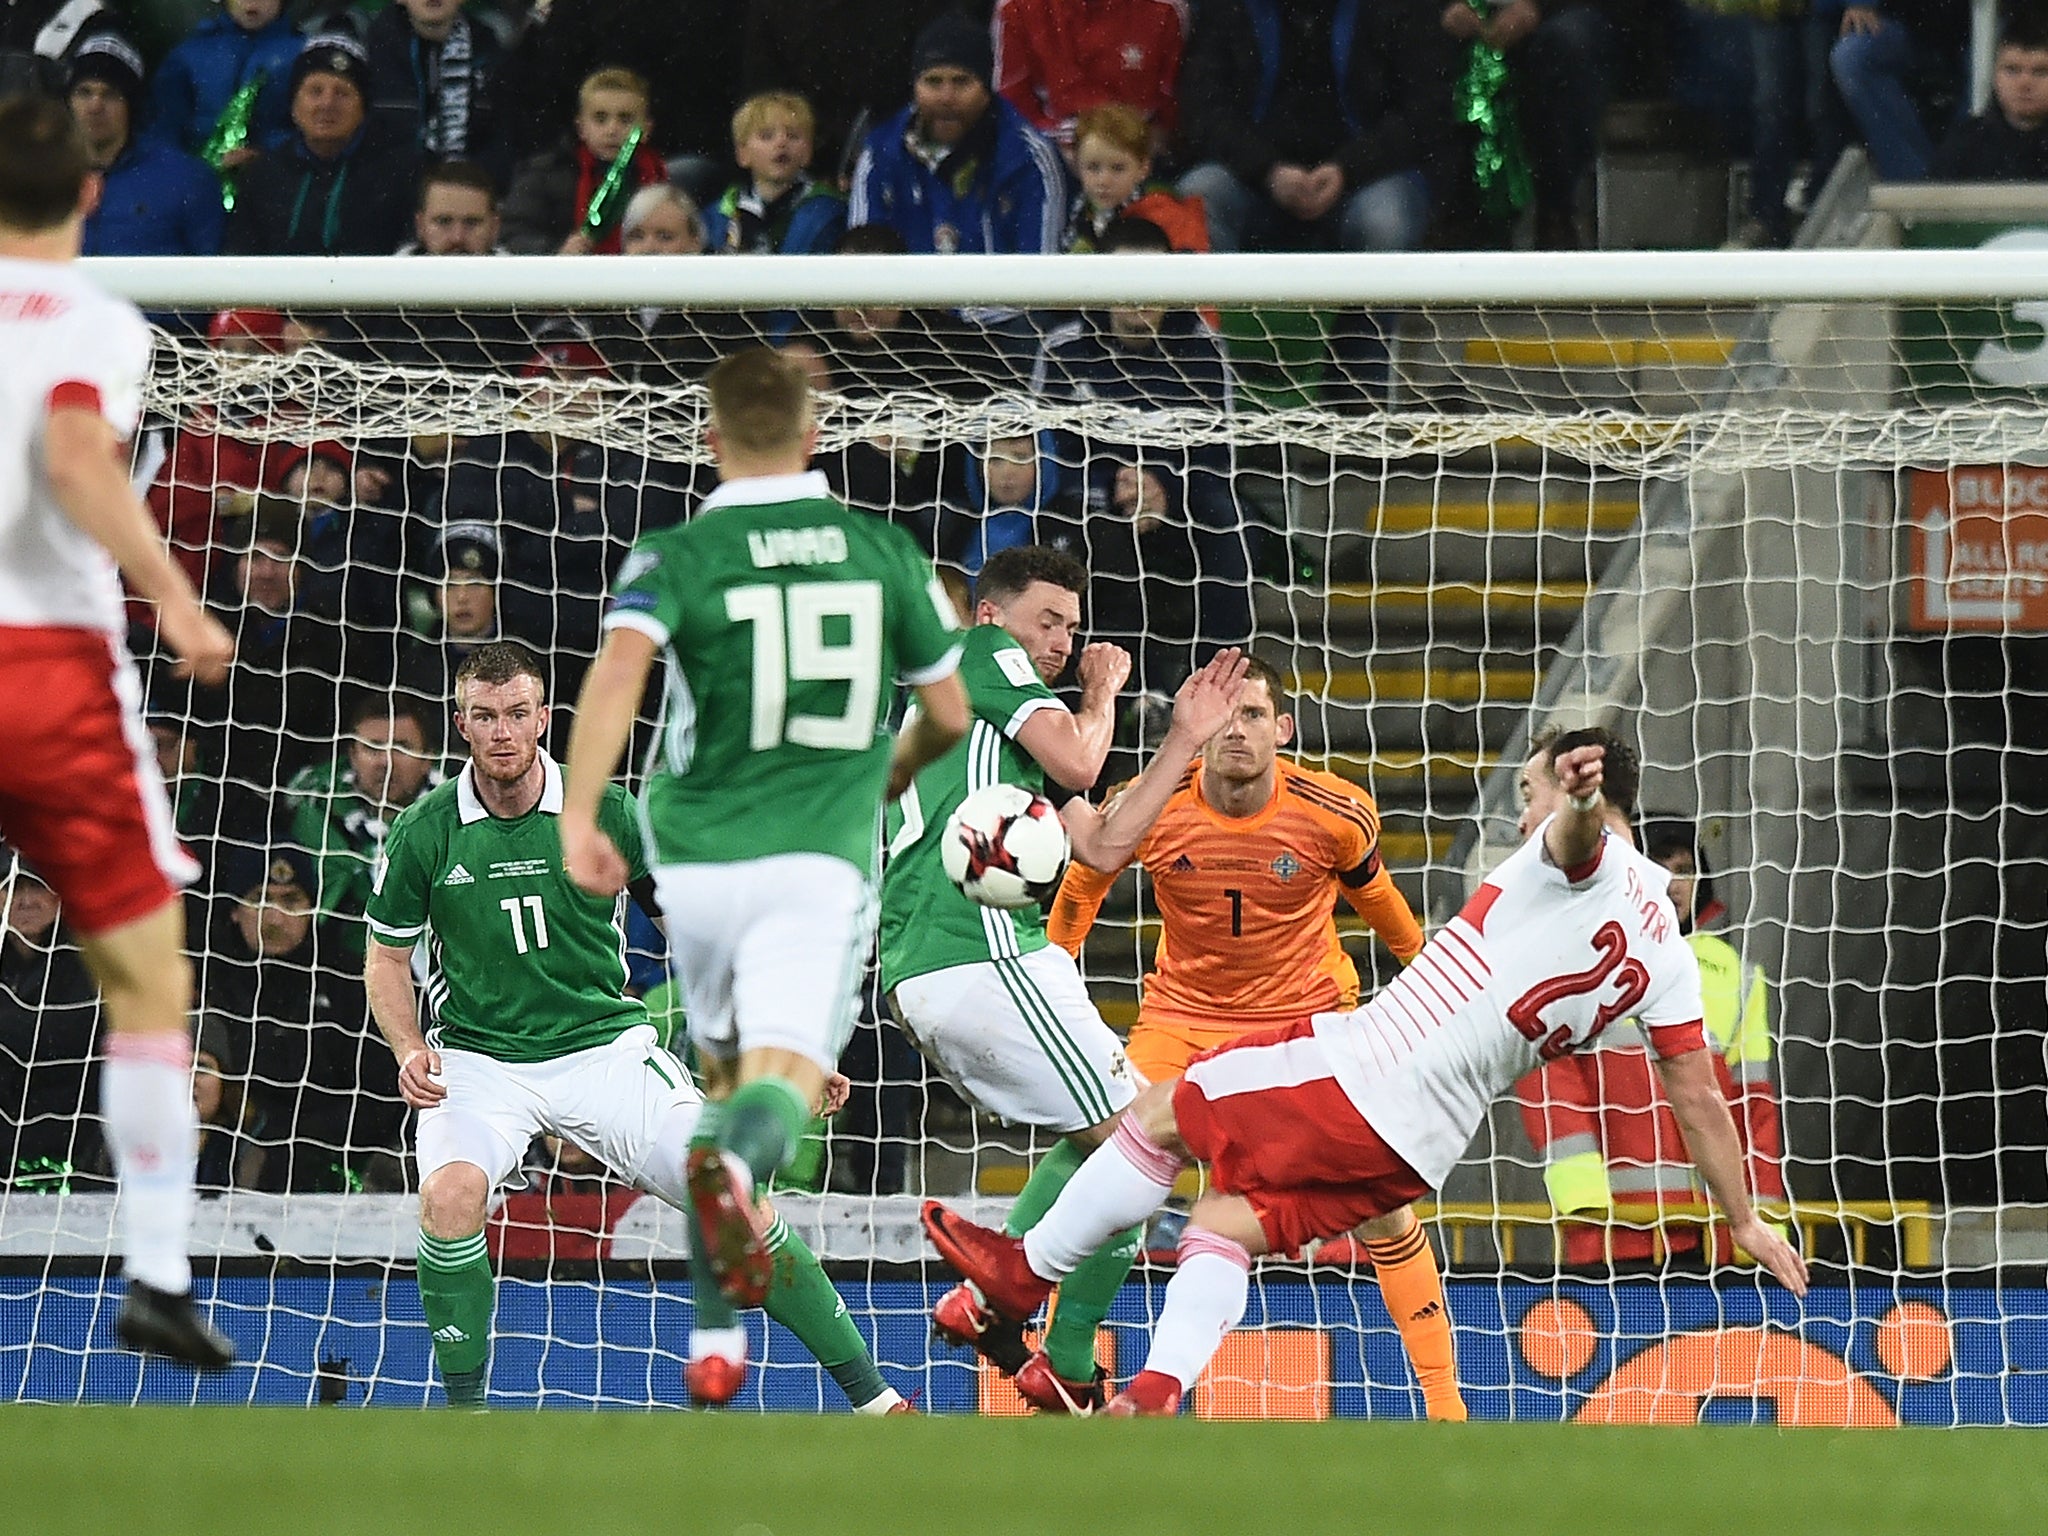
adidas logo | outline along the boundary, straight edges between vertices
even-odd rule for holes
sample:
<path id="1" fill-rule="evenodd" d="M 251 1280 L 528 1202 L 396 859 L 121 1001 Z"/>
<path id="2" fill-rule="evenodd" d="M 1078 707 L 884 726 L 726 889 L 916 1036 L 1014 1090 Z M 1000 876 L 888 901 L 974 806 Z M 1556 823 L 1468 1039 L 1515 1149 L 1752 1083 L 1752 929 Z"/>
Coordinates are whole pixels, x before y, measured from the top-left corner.
<path id="1" fill-rule="evenodd" d="M 1425 1320 L 1436 1315 L 1441 1309 L 1441 1304 L 1435 1301 L 1430 1301 L 1422 1308 L 1411 1314 L 1411 1321 L 1418 1321 Z"/>
<path id="2" fill-rule="evenodd" d="M 434 1341 L 452 1343 L 468 1341 L 469 1336 L 460 1326 L 451 1324 L 433 1331 L 431 1336 Z"/>
<path id="3" fill-rule="evenodd" d="M 1189 856 L 1182 854 L 1176 858 L 1170 867 L 1170 871 L 1174 873 L 1195 873 L 1197 867 Z"/>
<path id="4" fill-rule="evenodd" d="M 443 882 L 444 886 L 455 886 L 475 883 L 475 877 L 470 874 L 462 864 L 458 863 L 449 872 Z"/>

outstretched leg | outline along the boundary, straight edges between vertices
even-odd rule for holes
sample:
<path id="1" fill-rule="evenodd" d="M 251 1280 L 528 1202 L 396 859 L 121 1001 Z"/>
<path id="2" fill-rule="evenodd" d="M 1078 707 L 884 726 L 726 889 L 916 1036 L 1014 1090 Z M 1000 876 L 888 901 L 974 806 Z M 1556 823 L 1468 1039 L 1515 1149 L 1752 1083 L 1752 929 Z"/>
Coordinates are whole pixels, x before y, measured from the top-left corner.
<path id="1" fill-rule="evenodd" d="M 1197 1202 L 1178 1248 L 1178 1268 L 1167 1289 L 1144 1369 L 1106 1409 L 1113 1416 L 1169 1415 L 1178 1411 L 1183 1395 L 1202 1374 L 1225 1336 L 1241 1321 L 1248 1295 L 1248 1280 L 1252 1259 L 1268 1250 L 1267 1236 L 1249 1202 L 1241 1196 L 1212 1194 Z"/>

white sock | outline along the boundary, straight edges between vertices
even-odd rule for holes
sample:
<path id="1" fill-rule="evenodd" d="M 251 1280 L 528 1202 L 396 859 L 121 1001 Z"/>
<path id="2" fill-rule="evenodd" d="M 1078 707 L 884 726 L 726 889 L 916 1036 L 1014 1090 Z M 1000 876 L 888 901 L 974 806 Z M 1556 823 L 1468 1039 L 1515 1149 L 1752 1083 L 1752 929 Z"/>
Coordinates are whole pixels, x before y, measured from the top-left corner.
<path id="1" fill-rule="evenodd" d="M 114 1033 L 107 1040 L 101 1099 L 106 1136 L 119 1181 L 118 1230 L 126 1276 L 162 1291 L 183 1295 L 191 1289 L 189 1238 L 196 1198 L 194 1184 L 198 1131 L 191 1086 L 191 1043 L 183 1034 Z"/>
<path id="2" fill-rule="evenodd" d="M 747 1337 L 744 1323 L 727 1328 L 693 1328 L 690 1343 L 690 1360 L 695 1361 L 715 1356 L 729 1361 L 744 1363 L 747 1357 Z"/>
<path id="3" fill-rule="evenodd" d="M 1162 1372 L 1180 1382 L 1183 1391 L 1190 1389 L 1207 1366 L 1222 1341 L 1243 1316 L 1248 1297 L 1249 1254 L 1241 1244 L 1205 1229 L 1189 1228 L 1179 1244 L 1179 1267 L 1168 1285 L 1145 1366 L 1146 1371 Z"/>
<path id="4" fill-rule="evenodd" d="M 1112 1236 L 1150 1216 L 1171 1193 L 1184 1161 L 1145 1137 L 1128 1116 L 1121 1120 L 1109 1140 L 1082 1164 L 1043 1217 L 1023 1238 L 1026 1258 L 1032 1271 L 1045 1280 L 1062 1280 Z"/>
<path id="5" fill-rule="evenodd" d="M 876 1416 L 885 1415 L 904 1400 L 894 1388 L 885 1387 L 882 1393 L 867 1402 L 857 1406 L 853 1410 L 857 1415 Z"/>

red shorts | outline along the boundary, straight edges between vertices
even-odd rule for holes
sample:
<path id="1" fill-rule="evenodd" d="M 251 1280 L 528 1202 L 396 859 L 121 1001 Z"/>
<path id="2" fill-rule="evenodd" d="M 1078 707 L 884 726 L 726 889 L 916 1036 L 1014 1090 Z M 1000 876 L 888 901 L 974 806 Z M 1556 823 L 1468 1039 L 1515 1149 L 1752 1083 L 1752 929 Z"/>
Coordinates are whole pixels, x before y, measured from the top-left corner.
<path id="1" fill-rule="evenodd" d="M 55 891 L 74 930 L 90 937 L 156 912 L 199 872 L 180 847 L 153 746 L 140 714 L 141 687 L 134 668 L 107 634 L 83 628 L 0 626 L 0 837 L 15 848 Z"/>
<path id="2" fill-rule="evenodd" d="M 1221 1046 L 1192 1062 L 1173 1093 L 1179 1135 L 1193 1155 L 1209 1165 L 1213 1187 L 1248 1199 L 1274 1252 L 1292 1252 L 1312 1239 L 1337 1236 L 1429 1193 L 1429 1186 L 1371 1127 L 1336 1081 L 1309 1019 Z"/>

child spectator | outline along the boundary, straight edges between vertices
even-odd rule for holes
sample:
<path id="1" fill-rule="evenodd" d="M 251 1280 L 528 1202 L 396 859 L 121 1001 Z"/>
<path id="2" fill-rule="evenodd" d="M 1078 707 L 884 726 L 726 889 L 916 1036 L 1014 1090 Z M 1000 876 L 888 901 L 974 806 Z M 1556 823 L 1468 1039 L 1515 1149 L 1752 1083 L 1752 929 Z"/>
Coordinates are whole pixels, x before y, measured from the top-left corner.
<path id="1" fill-rule="evenodd" d="M 1157 225 L 1167 236 L 1172 250 L 1202 252 L 1210 250 L 1206 216 L 1200 197 L 1177 197 L 1167 185 L 1152 181 L 1151 129 L 1135 107 L 1110 103 L 1084 111 L 1074 126 L 1075 164 L 1082 185 L 1071 210 L 1064 248 L 1074 252 L 1095 252 L 1108 225 L 1125 213 Z"/>
<path id="2" fill-rule="evenodd" d="M 247 86 L 257 86 L 246 145 L 228 154 L 222 167 L 231 169 L 253 158 L 259 150 L 279 147 L 290 137 L 292 70 L 306 39 L 285 15 L 283 0 L 224 0 L 219 12 L 202 20 L 182 42 L 172 48 L 158 68 L 151 94 L 151 129 L 196 155 L 215 131 L 231 101 Z"/>
<path id="3" fill-rule="evenodd" d="M 608 67 L 590 74 L 581 84 L 572 135 L 562 143 L 527 159 L 515 176 L 503 208 L 503 238 L 509 251 L 524 254 L 563 254 L 620 253 L 624 209 L 635 190 L 667 180 L 665 166 L 647 136 L 652 130 L 647 82 L 629 70 Z M 634 129 L 642 130 L 619 192 L 602 208 L 596 232 L 587 226 L 592 201 Z"/>
<path id="4" fill-rule="evenodd" d="M 705 215 L 705 236 L 712 249 L 727 253 L 808 254 L 829 252 L 845 228 L 845 203 L 837 192 L 814 181 L 808 174 L 814 146 L 815 118 L 807 100 L 788 92 L 768 92 L 748 98 L 733 118 L 734 159 L 749 178 L 733 184 Z"/>
<path id="5" fill-rule="evenodd" d="M 1949 181 L 2048 181 L 2048 13 L 2032 7 L 2009 10 L 1994 63 L 1992 106 L 1957 126 L 1936 152 L 1929 171 L 1933 179 Z"/>
<path id="6" fill-rule="evenodd" d="M 1178 81 L 1187 32 L 1188 5 L 1179 0 L 998 0 L 993 19 L 996 88 L 1034 127 L 1064 143 L 1078 143 L 1078 118 L 1093 108 L 1116 102 L 1131 103 L 1164 141 L 1176 126 Z"/>
<path id="7" fill-rule="evenodd" d="M 225 244 L 228 253 L 256 255 L 387 255 L 397 247 L 408 229 L 418 168 L 418 153 L 410 144 L 394 143 L 368 123 L 368 57 L 353 37 L 331 33 L 311 40 L 293 65 L 290 78 L 292 133 L 285 143 L 258 156 L 243 170 Z"/>
<path id="8" fill-rule="evenodd" d="M 395 0 L 368 25 L 363 40 L 370 60 L 373 115 L 397 141 L 410 142 L 429 159 L 460 157 L 486 164 L 501 185 L 510 168 L 510 155 L 503 147 L 495 100 L 503 64 L 503 52 L 491 29 L 464 16 L 462 0 Z"/>

